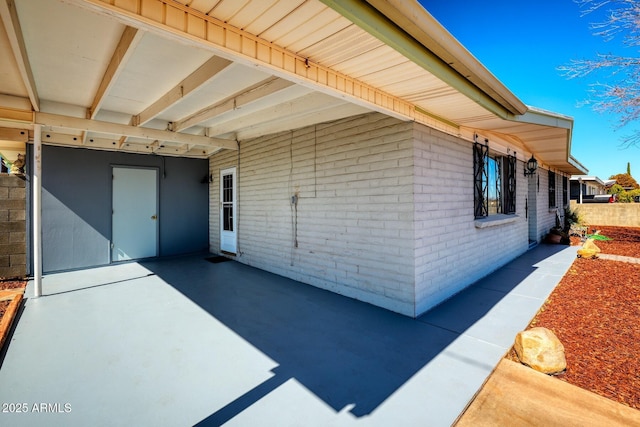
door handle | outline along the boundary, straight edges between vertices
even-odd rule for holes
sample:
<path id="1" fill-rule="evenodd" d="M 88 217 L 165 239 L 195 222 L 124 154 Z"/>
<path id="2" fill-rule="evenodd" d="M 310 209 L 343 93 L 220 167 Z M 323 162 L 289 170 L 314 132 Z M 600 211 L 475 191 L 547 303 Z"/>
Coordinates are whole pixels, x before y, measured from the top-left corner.
<path id="1" fill-rule="evenodd" d="M 157 219 L 157 215 L 152 215 L 151 218 L 152 220 L 156 220 Z"/>

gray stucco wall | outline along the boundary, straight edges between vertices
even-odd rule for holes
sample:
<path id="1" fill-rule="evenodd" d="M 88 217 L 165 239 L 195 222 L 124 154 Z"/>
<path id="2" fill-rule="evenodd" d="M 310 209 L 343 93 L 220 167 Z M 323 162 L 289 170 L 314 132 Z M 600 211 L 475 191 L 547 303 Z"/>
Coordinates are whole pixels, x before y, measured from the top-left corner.
<path id="1" fill-rule="evenodd" d="M 203 251 L 208 248 L 208 185 L 201 182 L 208 172 L 208 160 L 202 160 L 154 156 L 48 146 L 44 146 L 42 154 L 42 201 L 43 271 L 47 272 L 103 265 L 110 263 L 111 219 L 111 167 L 118 166 L 152 167 L 159 169 L 159 256 L 168 256 Z"/>

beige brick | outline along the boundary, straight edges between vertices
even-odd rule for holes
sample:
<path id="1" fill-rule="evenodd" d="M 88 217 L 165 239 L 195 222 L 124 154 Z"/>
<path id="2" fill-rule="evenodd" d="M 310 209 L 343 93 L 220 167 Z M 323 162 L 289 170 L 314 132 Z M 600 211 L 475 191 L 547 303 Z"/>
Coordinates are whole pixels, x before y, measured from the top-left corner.
<path id="1" fill-rule="evenodd" d="M 12 232 L 10 233 L 9 242 L 12 243 L 25 243 L 26 241 L 26 233 L 24 232 Z"/>
<path id="2" fill-rule="evenodd" d="M 10 211 L 6 209 L 0 209 L 0 222 L 5 222 L 10 220 Z M 2 205 L 2 201 L 0 201 L 0 205 Z"/>
<path id="3" fill-rule="evenodd" d="M 1 244 L 0 247 L 0 255 L 4 255 L 21 254 L 26 253 L 26 247 L 25 243 L 16 243 L 14 244 Z"/>
<path id="4" fill-rule="evenodd" d="M 25 221 L 11 221 L 9 222 L 0 222 L 0 233 L 7 232 L 20 232 L 25 230 Z"/>
<path id="5" fill-rule="evenodd" d="M 26 198 L 26 189 L 23 187 L 14 187 L 9 189 L 9 193 L 8 195 L 10 199 L 14 199 L 21 200 Z"/>
<path id="6" fill-rule="evenodd" d="M 26 276 L 26 266 L 22 265 L 18 265 L 20 266 L 0 267 L 0 278 L 17 278 Z"/>
<path id="7" fill-rule="evenodd" d="M 9 187 L 0 187 L 0 199 L 4 205 L 5 200 L 9 199 Z"/>
<path id="8" fill-rule="evenodd" d="M 22 209 L 23 210 L 10 210 L 8 220 L 11 221 L 25 221 L 26 217 L 26 210 Z"/>
<path id="9" fill-rule="evenodd" d="M 26 182 L 24 178 L 21 178 L 14 175 L 0 175 L 0 187 L 24 187 L 26 186 Z"/>
<path id="10" fill-rule="evenodd" d="M 25 210 L 26 208 L 26 201 L 27 200 L 24 199 L 20 200 L 3 200 L 2 203 L 2 207 L 3 209 L 12 210 Z"/>
<path id="11" fill-rule="evenodd" d="M 4 267 L 8 267 L 11 265 L 10 262 L 10 256 L 8 255 L 0 255 L 0 268 Z M 0 273 L 0 277 L 5 277 L 1 275 Z"/>
<path id="12" fill-rule="evenodd" d="M 26 265 L 26 254 L 12 254 L 14 255 L 10 255 L 10 265 L 14 267 L 18 266 L 22 266 Z"/>

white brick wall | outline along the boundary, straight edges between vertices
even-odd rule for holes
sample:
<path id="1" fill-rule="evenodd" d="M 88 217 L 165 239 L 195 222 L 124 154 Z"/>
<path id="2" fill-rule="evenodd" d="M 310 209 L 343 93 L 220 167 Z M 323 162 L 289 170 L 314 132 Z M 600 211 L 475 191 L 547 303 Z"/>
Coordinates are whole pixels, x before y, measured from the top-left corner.
<path id="1" fill-rule="evenodd" d="M 527 184 L 522 171 L 522 163 L 518 162 L 516 209 L 517 218 L 512 223 L 479 229 L 475 227 L 474 210 L 472 144 L 424 126 L 415 125 L 415 202 L 416 296 L 416 315 L 420 314 L 474 282 L 527 250 L 528 246 L 528 229 L 524 211 L 527 192 Z"/>
<path id="2" fill-rule="evenodd" d="M 537 207 L 538 217 L 538 237 L 541 241 L 546 235 L 556 224 L 556 210 L 560 216 L 561 226 L 564 219 L 564 212 L 565 204 L 563 198 L 563 190 L 562 183 L 564 175 L 560 172 L 556 171 L 555 179 L 556 183 L 555 190 L 556 208 L 549 208 L 549 174 L 547 169 L 539 168 L 538 173 L 540 180 L 540 185 L 538 193 L 538 203 Z"/>
<path id="3" fill-rule="evenodd" d="M 378 114 L 370 114 L 247 141 L 241 143 L 239 168 L 237 177 L 239 190 L 238 261 L 408 315 L 414 314 L 413 206 L 413 158 L 412 125 Z M 211 187 L 211 251 L 218 252 L 219 245 L 219 170 L 238 164 L 238 152 L 214 155 L 210 162 L 211 172 L 216 178 Z M 297 219 L 297 237 L 298 247 L 294 247 L 295 211 L 289 200 L 293 194 L 298 194 Z"/>
<path id="4" fill-rule="evenodd" d="M 524 211 L 528 188 L 522 164 L 518 162 L 517 185 L 517 216 L 509 224 L 477 229 L 473 214 L 473 163 L 472 144 L 424 126 L 403 122 L 376 113 L 242 142 L 240 152 L 222 152 L 209 159 L 214 181 L 210 188 L 210 250 L 219 252 L 219 171 L 232 166 L 238 166 L 238 261 L 411 316 L 417 316 L 525 251 L 528 246 L 528 229 Z M 293 193 L 298 195 L 297 217 L 290 200 Z"/>

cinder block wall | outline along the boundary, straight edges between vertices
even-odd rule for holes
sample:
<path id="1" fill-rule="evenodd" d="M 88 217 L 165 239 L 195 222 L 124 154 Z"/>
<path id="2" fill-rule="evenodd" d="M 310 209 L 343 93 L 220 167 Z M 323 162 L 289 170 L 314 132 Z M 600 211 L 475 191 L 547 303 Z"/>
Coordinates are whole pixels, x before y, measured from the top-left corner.
<path id="1" fill-rule="evenodd" d="M 25 180 L 14 175 L 0 174 L 0 278 L 22 277 L 26 275 L 26 189 Z"/>
<path id="2" fill-rule="evenodd" d="M 212 252 L 219 252 L 219 200 L 220 170 L 237 165 L 238 205 L 238 261 L 411 316 L 415 313 L 414 213 L 413 192 L 413 124 L 378 114 L 370 114 L 241 142 L 240 152 L 225 152 L 211 157 L 210 166 L 214 181 L 210 188 L 210 248 Z M 293 194 L 298 194 L 297 208 L 290 203 Z"/>
<path id="3" fill-rule="evenodd" d="M 571 208 L 576 209 L 584 218 L 587 224 L 606 226 L 635 227 L 640 227 L 640 204 L 636 203 L 607 203 L 579 204 L 575 201 L 571 201 Z"/>

